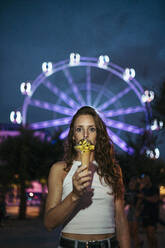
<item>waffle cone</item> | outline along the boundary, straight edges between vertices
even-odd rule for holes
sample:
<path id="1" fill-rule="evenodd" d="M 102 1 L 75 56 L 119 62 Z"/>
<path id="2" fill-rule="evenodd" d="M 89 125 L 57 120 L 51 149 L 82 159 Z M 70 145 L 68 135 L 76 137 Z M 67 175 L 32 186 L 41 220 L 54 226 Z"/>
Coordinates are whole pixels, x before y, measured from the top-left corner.
<path id="1" fill-rule="evenodd" d="M 87 166 L 87 170 L 89 167 L 90 157 L 91 151 L 84 151 L 86 152 L 82 152 L 81 155 L 81 162 L 82 166 Z"/>

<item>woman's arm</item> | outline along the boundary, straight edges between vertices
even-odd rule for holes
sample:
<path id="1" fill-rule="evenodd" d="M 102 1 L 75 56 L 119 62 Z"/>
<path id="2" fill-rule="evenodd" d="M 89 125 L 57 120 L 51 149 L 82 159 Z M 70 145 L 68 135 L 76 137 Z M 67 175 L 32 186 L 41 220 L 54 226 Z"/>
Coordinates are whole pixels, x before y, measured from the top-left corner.
<path id="1" fill-rule="evenodd" d="M 62 201 L 63 182 L 65 175 L 66 177 L 66 172 L 64 171 L 65 163 L 63 162 L 59 162 L 55 164 L 54 164 L 51 169 L 49 174 L 48 183 L 48 197 L 47 195 L 45 214 L 44 221 L 45 227 L 50 231 L 63 223 L 70 215 L 76 206 L 78 202 L 79 199 L 83 193 L 83 191 L 89 184 L 90 177 L 88 172 L 81 168 L 78 169 L 75 173 L 73 177 L 73 191 Z"/>
<path id="2" fill-rule="evenodd" d="M 124 209 L 124 186 L 122 176 L 122 172 L 119 166 L 118 170 L 119 169 L 120 178 L 119 181 L 122 193 L 115 198 L 115 214 L 116 228 L 117 238 L 119 242 L 120 248 L 130 248 L 130 237 L 128 224 L 126 216 Z"/>
<path id="3" fill-rule="evenodd" d="M 116 228 L 117 238 L 119 242 L 120 248 L 130 248 L 130 238 L 128 224 L 124 210 L 124 201 L 121 199 L 116 199 L 115 202 L 115 212 Z"/>

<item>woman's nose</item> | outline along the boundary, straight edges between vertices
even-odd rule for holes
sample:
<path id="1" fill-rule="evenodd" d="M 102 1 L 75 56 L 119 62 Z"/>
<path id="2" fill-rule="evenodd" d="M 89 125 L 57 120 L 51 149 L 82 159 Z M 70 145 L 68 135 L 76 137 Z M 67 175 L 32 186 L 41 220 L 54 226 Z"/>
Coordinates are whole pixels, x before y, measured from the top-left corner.
<path id="1" fill-rule="evenodd" d="M 88 138 L 88 130 L 84 130 L 84 139 Z"/>

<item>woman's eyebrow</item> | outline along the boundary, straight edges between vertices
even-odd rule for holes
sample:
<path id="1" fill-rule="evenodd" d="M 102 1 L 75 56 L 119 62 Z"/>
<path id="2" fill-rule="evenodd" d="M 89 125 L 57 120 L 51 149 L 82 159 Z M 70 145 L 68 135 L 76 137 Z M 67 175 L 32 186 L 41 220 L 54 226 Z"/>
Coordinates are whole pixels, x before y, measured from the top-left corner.
<path id="1" fill-rule="evenodd" d="M 95 124 L 91 124 L 93 125 L 86 125 L 89 127 L 96 127 Z M 84 125 L 78 125 L 75 127 L 84 127 Z"/>

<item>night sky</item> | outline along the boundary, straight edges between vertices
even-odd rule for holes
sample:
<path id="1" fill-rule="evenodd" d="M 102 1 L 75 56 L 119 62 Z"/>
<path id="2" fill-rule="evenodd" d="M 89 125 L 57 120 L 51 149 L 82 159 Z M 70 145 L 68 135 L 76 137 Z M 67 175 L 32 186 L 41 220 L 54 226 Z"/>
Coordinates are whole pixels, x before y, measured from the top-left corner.
<path id="1" fill-rule="evenodd" d="M 67 59 L 71 52 L 78 52 L 81 56 L 88 57 L 98 57 L 102 54 L 108 54 L 113 62 L 124 68 L 129 67 L 135 68 L 136 72 L 136 78 L 145 89 L 154 89 L 156 94 L 165 76 L 165 2 L 161 0 L 150 1 L 146 0 L 104 0 L 100 1 L 72 0 L 48 0 L 44 1 L 38 0 L 6 0 L 1 3 L 0 12 L 0 62 L 1 66 L 0 83 L 0 123 L 9 123 L 9 116 L 11 111 L 21 107 L 25 98 L 20 93 L 19 87 L 21 82 L 29 80 L 33 81 L 41 72 L 41 66 L 44 61 L 49 61 L 56 62 Z M 163 157 L 163 146 L 161 144 L 160 150 Z"/>

